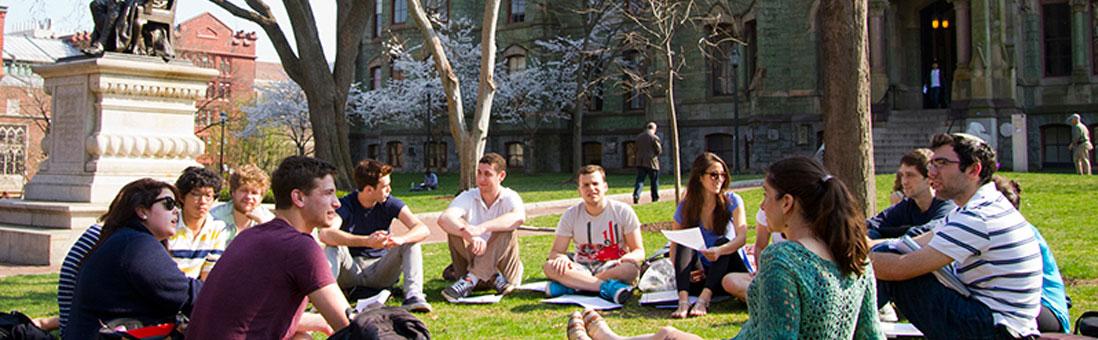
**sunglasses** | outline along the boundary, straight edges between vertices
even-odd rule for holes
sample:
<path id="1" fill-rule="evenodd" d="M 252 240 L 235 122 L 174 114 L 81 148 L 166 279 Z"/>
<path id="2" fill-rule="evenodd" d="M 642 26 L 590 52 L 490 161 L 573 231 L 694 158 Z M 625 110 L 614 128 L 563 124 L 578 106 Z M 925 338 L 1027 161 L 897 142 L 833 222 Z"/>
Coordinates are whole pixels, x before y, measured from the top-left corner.
<path id="1" fill-rule="evenodd" d="M 180 209 L 182 208 L 181 203 L 171 196 L 167 196 L 156 199 L 150 205 L 154 205 L 157 203 L 162 203 L 163 207 L 167 210 Z"/>
<path id="2" fill-rule="evenodd" d="M 706 174 L 714 180 L 720 180 L 724 178 L 727 178 L 727 173 L 723 172 L 710 172 Z"/>

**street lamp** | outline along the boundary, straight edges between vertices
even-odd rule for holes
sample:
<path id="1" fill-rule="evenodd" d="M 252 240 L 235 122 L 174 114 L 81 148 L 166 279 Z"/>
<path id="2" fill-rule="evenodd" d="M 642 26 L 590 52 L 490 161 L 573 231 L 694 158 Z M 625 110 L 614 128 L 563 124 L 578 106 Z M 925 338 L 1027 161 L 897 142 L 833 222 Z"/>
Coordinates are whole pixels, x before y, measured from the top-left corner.
<path id="1" fill-rule="evenodd" d="M 738 104 L 739 104 L 738 87 L 738 69 L 740 62 L 739 45 L 733 44 L 731 51 L 730 62 L 732 69 L 732 85 L 733 91 L 732 91 L 734 106 L 734 124 L 733 147 L 734 160 L 733 165 L 733 172 L 738 175 L 740 170 L 739 159 L 739 151 L 740 122 Z"/>
<path id="2" fill-rule="evenodd" d="M 225 124 L 227 117 L 227 113 L 221 110 L 220 115 L 220 121 L 219 121 L 221 133 L 219 153 L 219 175 L 224 176 L 225 167 L 224 166 L 224 156 L 225 130 Z"/>

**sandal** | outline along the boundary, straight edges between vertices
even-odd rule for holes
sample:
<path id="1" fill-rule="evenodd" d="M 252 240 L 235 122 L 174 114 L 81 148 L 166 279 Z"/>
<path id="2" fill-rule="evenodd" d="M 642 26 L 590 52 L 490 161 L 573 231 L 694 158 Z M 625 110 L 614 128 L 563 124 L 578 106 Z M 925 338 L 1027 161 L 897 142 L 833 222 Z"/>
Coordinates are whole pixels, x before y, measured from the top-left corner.
<path id="1" fill-rule="evenodd" d="M 671 318 L 675 319 L 679 319 L 686 318 L 691 310 L 692 306 L 689 301 L 680 301 L 678 304 L 678 308 L 671 314 Z"/>
<path id="2" fill-rule="evenodd" d="M 707 314 L 707 310 L 709 305 L 709 300 L 704 300 L 698 299 L 691 309 L 689 313 L 689 317 L 694 317 L 703 316 Z"/>
<path id="3" fill-rule="evenodd" d="M 567 324 L 567 338 L 570 340 L 591 340 L 590 336 L 588 335 L 583 316 L 578 311 L 572 313 Z"/>

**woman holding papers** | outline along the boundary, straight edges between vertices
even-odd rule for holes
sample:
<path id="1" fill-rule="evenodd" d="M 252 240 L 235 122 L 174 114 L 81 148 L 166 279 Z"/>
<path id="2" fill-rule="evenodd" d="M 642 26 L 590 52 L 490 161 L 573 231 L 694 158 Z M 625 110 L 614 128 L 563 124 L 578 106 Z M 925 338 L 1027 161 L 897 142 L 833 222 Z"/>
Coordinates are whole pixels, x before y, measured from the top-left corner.
<path id="1" fill-rule="evenodd" d="M 729 190 L 731 181 L 724 161 L 714 154 L 706 152 L 698 156 L 693 163 L 684 200 L 680 202 L 674 216 L 673 230 L 695 228 L 700 232 L 704 241 L 704 248 L 698 251 L 679 244 L 672 244 L 671 253 L 675 265 L 676 287 L 678 294 L 678 308 L 671 314 L 671 318 L 683 318 L 689 316 L 701 316 L 707 314 L 708 306 L 714 292 L 723 292 L 721 281 L 730 272 L 748 272 L 748 266 L 740 252 L 746 241 L 745 209 L 742 198 Z M 697 301 L 692 306 L 688 300 L 691 294 L 697 294 Z"/>
<path id="2" fill-rule="evenodd" d="M 884 339 L 877 316 L 874 276 L 867 258 L 869 250 L 865 236 L 865 218 L 847 188 L 841 181 L 827 173 L 819 163 L 808 158 L 798 157 L 776 162 L 769 167 L 764 183 L 765 194 L 762 206 L 772 231 L 783 232 L 788 241 L 769 245 L 761 255 L 760 268 L 748 291 L 748 319 L 735 339 Z M 624 338 L 614 333 L 597 312 L 589 311 L 582 315 L 572 314 L 570 322 L 573 329 L 583 328 L 591 339 L 701 339 L 695 335 L 686 333 L 671 327 L 665 327 L 655 334 Z"/>

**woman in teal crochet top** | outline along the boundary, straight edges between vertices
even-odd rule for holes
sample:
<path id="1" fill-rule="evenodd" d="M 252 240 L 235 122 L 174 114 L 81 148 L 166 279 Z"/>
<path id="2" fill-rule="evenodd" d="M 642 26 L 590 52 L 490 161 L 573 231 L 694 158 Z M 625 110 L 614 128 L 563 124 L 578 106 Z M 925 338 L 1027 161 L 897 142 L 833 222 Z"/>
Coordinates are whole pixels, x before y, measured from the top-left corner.
<path id="1" fill-rule="evenodd" d="M 762 206 L 772 230 L 784 233 L 789 241 L 768 247 L 761 255 L 760 269 L 748 290 L 748 319 L 736 339 L 884 339 L 877 316 L 873 274 L 867 260 L 868 246 L 865 236 L 865 217 L 844 184 L 830 174 L 816 161 L 801 156 L 776 162 L 769 167 L 764 184 L 765 195 Z M 683 332 L 671 327 L 664 327 L 658 333 L 636 337 L 621 337 L 612 332 L 604 320 L 593 310 L 582 316 L 574 312 L 569 323 L 569 337 L 575 339 L 700 339 L 695 335 Z"/>

